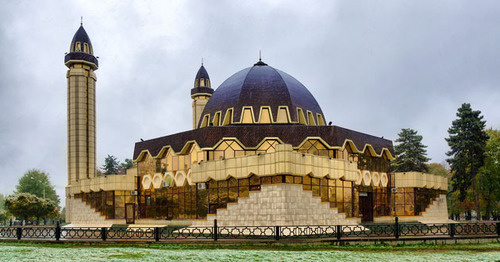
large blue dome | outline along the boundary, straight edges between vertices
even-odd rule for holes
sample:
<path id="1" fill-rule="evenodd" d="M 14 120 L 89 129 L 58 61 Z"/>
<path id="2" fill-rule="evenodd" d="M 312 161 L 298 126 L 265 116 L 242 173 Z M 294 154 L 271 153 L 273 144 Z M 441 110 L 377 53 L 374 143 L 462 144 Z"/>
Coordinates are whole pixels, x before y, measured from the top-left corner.
<path id="1" fill-rule="evenodd" d="M 288 74 L 260 61 L 253 66 L 242 70 L 236 73 L 223 82 L 215 91 L 205 107 L 200 120 L 200 125 L 204 115 L 210 115 L 210 120 L 214 119 L 215 113 L 221 112 L 221 119 L 224 119 L 227 109 L 233 108 L 233 123 L 239 123 L 243 107 L 247 108 L 252 107 L 255 119 L 259 119 L 259 115 L 261 107 L 269 107 L 272 113 L 273 119 L 277 119 L 278 111 L 280 107 L 286 106 L 290 114 L 290 118 L 291 122 L 299 122 L 297 108 L 300 108 L 305 115 L 309 110 L 315 118 L 319 115 L 324 119 L 322 111 L 316 100 L 306 87 L 297 80 Z"/>

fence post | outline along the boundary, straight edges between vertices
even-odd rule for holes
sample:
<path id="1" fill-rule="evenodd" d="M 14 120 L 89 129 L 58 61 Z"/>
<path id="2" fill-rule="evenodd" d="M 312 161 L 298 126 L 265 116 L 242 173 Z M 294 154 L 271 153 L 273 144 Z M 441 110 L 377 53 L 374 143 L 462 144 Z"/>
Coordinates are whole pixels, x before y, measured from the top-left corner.
<path id="1" fill-rule="evenodd" d="M 213 235 L 214 242 L 215 241 L 217 241 L 218 237 L 218 232 L 217 219 L 214 219 Z"/>
<path id="2" fill-rule="evenodd" d="M 107 229 L 106 227 L 102 227 L 101 230 L 101 237 L 103 241 L 106 241 L 107 237 Z"/>
<path id="3" fill-rule="evenodd" d="M 342 227 L 341 225 L 337 225 L 336 228 L 337 239 L 340 240 L 342 236 Z"/>
<path id="4" fill-rule="evenodd" d="M 280 238 L 280 226 L 275 226 L 275 239 L 278 241 Z"/>
<path id="5" fill-rule="evenodd" d="M 56 241 L 59 241 L 60 240 L 61 232 L 61 228 L 59 222 L 57 221 L 55 229 L 55 237 Z"/>
<path id="6" fill-rule="evenodd" d="M 450 228 L 450 237 L 452 237 L 452 239 L 455 235 L 455 224 L 453 223 L 451 223 L 449 224 Z"/>
<path id="7" fill-rule="evenodd" d="M 18 240 L 20 240 L 22 236 L 22 227 L 17 227 L 16 230 L 16 235 Z"/>
<path id="8" fill-rule="evenodd" d="M 395 238 L 398 239 L 400 234 L 399 229 L 399 223 L 398 219 L 399 220 L 397 216 L 395 218 L 395 226 L 394 230 L 395 234 Z"/>
<path id="9" fill-rule="evenodd" d="M 156 242 L 158 242 L 160 238 L 160 234 L 159 230 L 160 232 L 159 228 L 160 229 L 159 227 L 155 227 L 154 230 L 154 237 Z"/>

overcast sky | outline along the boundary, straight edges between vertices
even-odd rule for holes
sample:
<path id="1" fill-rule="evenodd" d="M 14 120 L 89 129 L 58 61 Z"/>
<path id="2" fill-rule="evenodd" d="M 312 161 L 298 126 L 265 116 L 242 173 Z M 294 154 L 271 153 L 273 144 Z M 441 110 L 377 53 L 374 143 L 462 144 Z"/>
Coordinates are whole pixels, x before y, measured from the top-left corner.
<path id="1" fill-rule="evenodd" d="M 12 192 L 19 178 L 27 169 L 36 168 L 49 172 L 58 193 L 62 198 L 67 180 L 66 71 L 64 53 L 69 51 L 70 42 L 80 23 L 80 16 L 84 16 L 84 25 L 99 59 L 97 90 L 97 155 L 99 167 L 107 154 L 116 155 L 120 161 L 132 157 L 134 142 L 192 129 L 190 91 L 202 58 L 215 88 L 232 74 L 255 63 L 261 49 L 263 61 L 294 76 L 308 88 L 321 106 L 327 121 L 339 126 L 395 140 L 401 128 L 413 128 L 423 135 L 423 143 L 428 146 L 428 156 L 435 162 L 445 161 L 448 147 L 444 139 L 458 107 L 465 102 L 471 103 L 473 109 L 482 111 L 488 127 L 500 128 L 500 1 L 374 1 L 172 1 L 142 2 L 144 1 L 2 1 L 0 17 L 0 193 L 7 194 Z"/>

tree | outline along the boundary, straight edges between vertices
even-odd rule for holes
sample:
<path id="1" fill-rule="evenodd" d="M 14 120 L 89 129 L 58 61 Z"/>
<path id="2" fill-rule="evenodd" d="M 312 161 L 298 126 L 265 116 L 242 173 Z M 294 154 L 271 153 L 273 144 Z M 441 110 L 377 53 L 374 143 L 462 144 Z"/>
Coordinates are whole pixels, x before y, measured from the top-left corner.
<path id="1" fill-rule="evenodd" d="M 459 190 L 459 200 L 464 201 L 467 193 L 467 189 L 472 185 L 474 197 L 475 207 L 478 219 L 480 219 L 480 211 L 479 196 L 477 188 L 477 174 L 484 163 L 486 143 L 488 136 L 485 130 L 485 123 L 480 111 L 473 111 L 469 103 L 464 103 L 458 110 L 456 116 L 459 118 L 452 122 L 452 126 L 448 130 L 449 136 L 446 140 L 451 150 L 446 155 L 452 157 L 446 160 L 450 164 L 452 175 L 452 179 L 453 191 Z"/>
<path id="2" fill-rule="evenodd" d="M 7 211 L 3 209 L 0 209 L 0 222 L 5 222 L 9 217 Z"/>
<path id="3" fill-rule="evenodd" d="M 42 171 L 36 169 L 32 169 L 27 171 L 19 180 L 18 184 L 16 187 L 16 193 L 30 193 L 40 198 L 46 198 L 51 200 L 55 202 L 58 207 L 60 203 L 60 199 L 55 190 L 49 179 L 49 174 Z"/>
<path id="4" fill-rule="evenodd" d="M 133 161 L 130 159 L 126 158 L 124 161 L 126 162 L 120 164 L 120 168 L 125 170 L 129 169 L 133 167 Z"/>
<path id="5" fill-rule="evenodd" d="M 108 155 L 105 159 L 105 163 L 102 168 L 103 168 L 105 174 L 109 175 L 111 174 L 115 174 L 117 173 L 120 166 L 120 164 L 116 157 L 112 156 L 113 155 Z"/>
<path id="6" fill-rule="evenodd" d="M 2 194 L 0 194 L 0 210 L 4 210 L 5 208 L 5 202 L 4 204 L 5 200 L 5 196 Z"/>
<path id="7" fill-rule="evenodd" d="M 9 213 L 10 213 L 16 217 L 26 220 L 29 218 L 41 218 L 50 217 L 57 213 L 57 207 L 55 202 L 49 199 L 45 199 L 39 198 L 33 194 L 27 193 L 19 193 L 17 194 L 9 195 L 5 201 L 5 205 Z"/>
<path id="8" fill-rule="evenodd" d="M 400 137 L 394 141 L 398 143 L 395 147 L 395 153 L 397 156 L 396 160 L 393 163 L 393 171 L 398 172 L 407 172 L 411 171 L 424 172 L 428 172 L 428 168 L 425 163 L 431 159 L 426 157 L 426 146 L 421 143 L 423 136 L 417 135 L 417 131 L 409 128 L 404 130 L 404 127 L 398 135 Z"/>
<path id="9" fill-rule="evenodd" d="M 431 164 L 427 164 L 428 169 L 428 173 L 445 177 L 448 177 L 450 174 L 449 170 L 442 164 L 438 163 L 429 163 Z"/>
<path id="10" fill-rule="evenodd" d="M 500 141 L 500 130 L 495 130 L 491 129 L 486 131 L 489 137 L 486 145 L 484 166 L 479 170 L 479 188 L 481 199 L 484 204 L 482 205 L 485 212 L 485 215 L 488 219 L 492 213 L 494 216 L 498 216 L 500 209 Z"/>

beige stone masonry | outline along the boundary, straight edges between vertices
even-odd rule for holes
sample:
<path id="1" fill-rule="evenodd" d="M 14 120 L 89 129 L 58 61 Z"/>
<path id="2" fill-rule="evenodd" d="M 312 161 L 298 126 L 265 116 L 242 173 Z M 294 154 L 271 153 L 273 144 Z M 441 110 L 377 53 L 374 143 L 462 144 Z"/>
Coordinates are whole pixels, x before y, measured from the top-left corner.
<path id="1" fill-rule="evenodd" d="M 449 220 L 448 216 L 446 194 L 441 194 L 436 198 L 432 202 L 421 215 L 417 216 L 398 216 L 400 222 L 418 222 L 427 224 L 440 223 L 455 223 L 455 221 Z M 373 222 L 380 223 L 394 223 L 395 219 L 393 216 L 387 216 L 385 217 L 375 217 Z"/>
<path id="2" fill-rule="evenodd" d="M 331 179 L 337 179 L 342 178 L 349 181 L 355 181 L 358 177 L 358 173 L 357 164 L 349 161 L 314 155 L 294 152 L 290 144 L 280 144 L 276 146 L 276 152 L 257 155 L 239 157 L 222 160 L 218 160 L 202 162 L 197 165 L 193 165 L 191 169 L 193 182 L 204 182 L 211 179 L 220 180 L 224 180 L 231 176 L 237 178 L 245 178 L 254 174 L 260 176 L 268 176 L 288 174 L 291 175 L 304 176 L 310 174 L 311 176 L 321 178 L 328 175 Z"/>
<path id="3" fill-rule="evenodd" d="M 71 194 L 76 194 L 84 192 L 86 193 L 91 192 L 105 191 L 120 190 L 130 191 L 135 190 L 136 184 L 137 168 L 128 169 L 125 175 L 106 175 L 95 177 L 88 179 L 82 179 L 75 181 L 69 186 L 71 190 Z"/>
<path id="4" fill-rule="evenodd" d="M 436 175 L 432 174 L 417 172 L 403 172 L 399 173 L 392 173 L 395 177 L 395 186 L 398 188 L 408 187 L 411 188 L 417 187 L 418 188 L 424 188 L 444 190 L 444 191 L 448 190 L 448 182 L 446 177 Z"/>
<path id="5" fill-rule="evenodd" d="M 437 198 L 433 200 L 431 204 L 426 209 L 422 214 L 421 216 L 417 216 L 417 221 L 424 223 L 447 223 L 450 221 L 448 217 L 447 206 L 447 199 L 445 194 L 440 194 Z"/>
<path id="6" fill-rule="evenodd" d="M 69 219 L 65 219 L 69 222 L 74 226 L 76 225 L 109 226 L 113 224 L 125 224 L 125 219 L 108 220 L 98 212 L 97 212 L 84 202 L 80 199 L 70 198 L 72 199 L 67 199 L 67 204 L 66 208 L 70 210 L 71 217 Z"/>
<path id="7" fill-rule="evenodd" d="M 304 191 L 302 185 L 292 184 L 273 184 L 269 185 L 262 185 L 260 191 L 251 191 L 248 198 L 238 198 L 238 203 L 229 203 L 226 209 L 218 209 L 216 215 L 208 215 L 206 220 L 201 220 L 193 221 L 193 226 L 209 226 L 213 225 L 213 220 L 217 219 L 218 225 L 225 226 L 263 226 L 286 225 L 357 225 L 360 221 L 358 218 L 346 219 L 345 214 L 339 214 L 336 208 L 331 208 L 329 203 L 321 202 L 320 197 L 313 197 L 311 191 Z"/>

